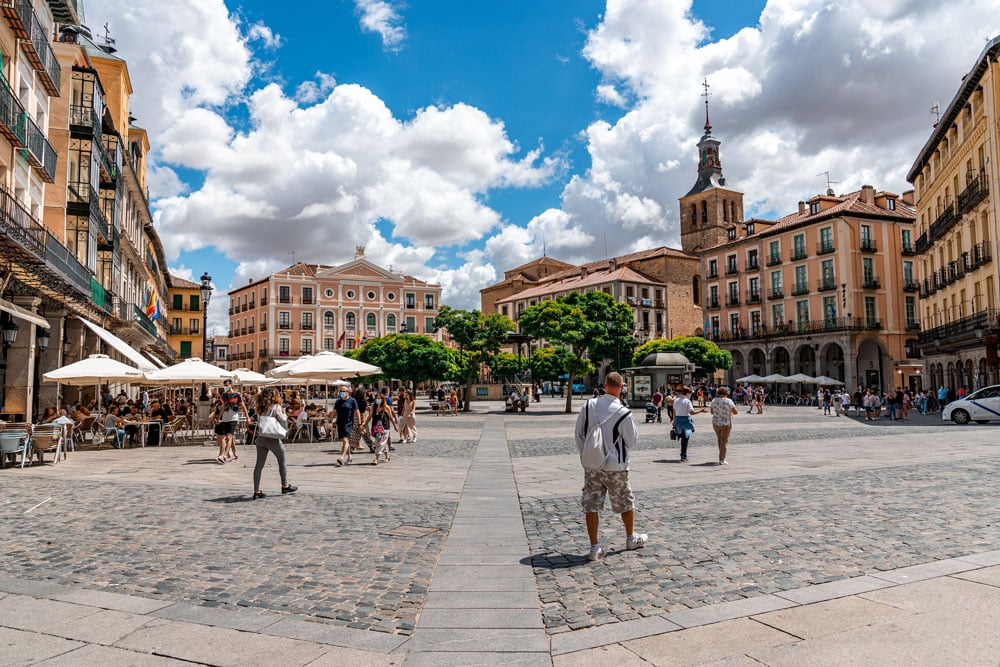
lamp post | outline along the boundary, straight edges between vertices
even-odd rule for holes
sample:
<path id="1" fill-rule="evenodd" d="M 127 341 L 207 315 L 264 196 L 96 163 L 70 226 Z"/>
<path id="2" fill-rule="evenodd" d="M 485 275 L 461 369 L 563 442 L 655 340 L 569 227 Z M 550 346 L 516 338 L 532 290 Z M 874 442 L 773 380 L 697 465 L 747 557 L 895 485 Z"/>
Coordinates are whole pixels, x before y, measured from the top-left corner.
<path id="1" fill-rule="evenodd" d="M 2 333 L 2 346 L 3 350 L 2 363 L 0 378 L 0 412 L 2 412 L 6 406 L 6 383 L 7 353 L 9 348 L 14 345 L 19 328 L 8 315 L 7 319 L 0 328 L 0 333 Z"/>
<path id="2" fill-rule="evenodd" d="M 38 354 L 35 359 L 33 376 L 33 396 L 32 415 L 39 415 L 39 410 L 40 373 L 41 357 L 47 349 L 50 341 L 50 334 L 47 328 L 37 327 L 36 339 L 38 350 Z"/>
<path id="3" fill-rule="evenodd" d="M 207 312 L 213 290 L 211 283 L 212 278 L 206 271 L 201 277 L 201 286 L 200 290 L 202 299 L 203 313 L 203 322 L 202 333 L 203 341 L 202 360 L 208 363 L 207 354 L 208 341 L 207 328 Z M 203 401 L 208 401 L 207 384 L 202 382 L 200 400 Z"/>

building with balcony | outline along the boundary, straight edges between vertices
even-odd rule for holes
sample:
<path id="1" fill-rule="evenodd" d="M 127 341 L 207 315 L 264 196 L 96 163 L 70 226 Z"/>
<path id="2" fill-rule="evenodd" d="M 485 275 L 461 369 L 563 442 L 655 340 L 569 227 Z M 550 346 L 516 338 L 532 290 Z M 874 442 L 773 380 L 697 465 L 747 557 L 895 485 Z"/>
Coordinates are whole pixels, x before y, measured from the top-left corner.
<path id="1" fill-rule="evenodd" d="M 360 346 L 369 339 L 397 333 L 418 333 L 442 340 L 441 333 L 437 332 L 434 325 L 440 305 L 441 287 L 379 267 L 364 257 L 364 247 L 358 246 L 355 260 L 338 266 L 299 263 L 229 292 L 229 361 L 232 368 L 247 367 L 262 373 L 273 368 L 277 360 L 311 354 L 321 350 L 344 351 Z"/>
<path id="2" fill-rule="evenodd" d="M 999 382 L 997 348 L 1000 325 L 997 290 L 1000 285 L 1000 267 L 992 259 L 992 243 L 998 236 L 998 199 L 992 195 L 1000 176 L 997 155 L 1000 94 L 1000 36 L 991 40 L 962 79 L 958 91 L 943 112 L 906 177 L 915 187 L 918 219 L 915 249 L 919 272 L 919 292 L 921 299 L 921 330 L 918 343 L 924 355 L 930 387 L 964 388 L 971 389 Z"/>
<path id="3" fill-rule="evenodd" d="M 207 356 L 207 348 L 205 347 L 204 310 L 201 300 L 201 284 L 172 275 L 169 276 L 170 284 L 168 291 L 169 296 L 168 313 L 168 342 L 177 356 L 182 359 Z"/>
<path id="4" fill-rule="evenodd" d="M 231 366 L 229 362 L 229 344 L 227 336 L 220 335 L 210 336 L 207 342 L 207 348 L 206 361 L 220 368 L 227 370 L 235 370 L 236 366 Z"/>
<path id="5" fill-rule="evenodd" d="M 20 327 L 12 348 L 4 349 L 0 371 L 0 414 L 14 420 L 31 419 L 38 405 L 51 406 L 79 395 L 90 399 L 94 389 L 64 389 L 38 380 L 43 373 L 94 352 L 106 352 L 136 366 L 155 367 L 150 358 L 136 350 L 152 351 L 162 358 L 170 357 L 164 321 L 153 321 L 144 313 L 150 292 L 164 300 L 167 288 L 163 248 L 152 226 L 145 189 L 145 165 L 136 159 L 149 150 L 143 133 L 134 133 L 128 121 L 128 97 L 132 92 L 126 64 L 109 47 L 96 45 L 79 21 L 82 11 L 79 0 L 12 0 L 0 6 L 0 51 L 3 55 L 0 82 L 0 294 L 3 325 Z"/>
<path id="6" fill-rule="evenodd" d="M 632 334 L 641 342 L 653 339 L 695 334 L 701 327 L 700 281 L 697 257 L 676 249 L 660 247 L 604 260 L 600 260 L 577 266 L 543 257 L 505 272 L 504 280 L 481 290 L 482 312 L 497 312 L 517 321 L 525 309 L 547 299 L 553 299 L 573 292 L 601 291 L 632 307 L 634 315 Z"/>
<path id="7" fill-rule="evenodd" d="M 700 255 L 704 294 L 704 335 L 732 353 L 734 362 L 727 379 L 732 385 L 739 376 L 779 374 L 827 375 L 845 382 L 848 387 L 920 386 L 916 345 L 919 312 L 913 244 L 914 211 L 909 193 L 902 196 L 865 186 L 850 194 L 836 195 L 832 190 L 800 203 L 797 211 L 776 221 L 743 218 L 742 193 L 724 186 L 718 140 L 713 136 L 706 116 L 705 134 L 699 143 L 699 177 L 693 190 L 680 199 L 681 233 L 685 249 Z"/>

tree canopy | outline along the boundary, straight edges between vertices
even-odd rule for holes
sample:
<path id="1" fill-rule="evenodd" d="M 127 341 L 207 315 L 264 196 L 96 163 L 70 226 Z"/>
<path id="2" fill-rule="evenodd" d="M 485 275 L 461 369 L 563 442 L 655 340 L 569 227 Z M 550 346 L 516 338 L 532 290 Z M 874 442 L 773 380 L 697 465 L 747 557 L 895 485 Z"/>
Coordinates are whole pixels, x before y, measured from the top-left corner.
<path id="1" fill-rule="evenodd" d="M 733 361 L 731 353 L 718 347 L 715 343 L 704 338 L 696 336 L 680 336 L 670 339 L 658 339 L 647 342 L 637 349 L 633 357 L 633 364 L 638 365 L 647 355 L 657 352 L 678 352 L 683 354 L 704 373 L 711 374 L 718 370 L 728 370 L 732 365 Z"/>
<path id="2" fill-rule="evenodd" d="M 472 380 L 478 375 L 481 364 L 489 365 L 508 338 L 508 332 L 514 330 L 516 325 L 507 317 L 496 313 L 484 314 L 477 310 L 469 311 L 442 306 L 435 321 L 435 327 L 446 329 L 449 335 L 464 355 L 465 373 L 465 394 L 464 411 L 470 410 L 470 393 Z"/>
<path id="3" fill-rule="evenodd" d="M 437 379 L 448 379 L 455 376 L 456 367 L 460 362 L 455 351 L 442 343 L 422 335 L 394 334 L 372 339 L 349 354 L 354 358 L 383 368 L 384 377 L 416 382 L 420 382 Z"/>
<path id="4" fill-rule="evenodd" d="M 624 337 L 631 341 L 621 353 L 625 358 L 635 344 L 629 335 L 634 327 L 632 308 L 626 304 L 617 302 L 609 295 L 602 292 L 572 293 L 553 300 L 547 300 L 528 308 L 522 313 L 519 321 L 522 332 L 553 344 L 564 346 L 572 355 L 567 368 L 570 385 L 591 366 L 587 356 L 598 359 L 612 358 L 616 344 L 621 344 Z M 572 412 L 572 390 L 567 395 L 566 412 Z"/>

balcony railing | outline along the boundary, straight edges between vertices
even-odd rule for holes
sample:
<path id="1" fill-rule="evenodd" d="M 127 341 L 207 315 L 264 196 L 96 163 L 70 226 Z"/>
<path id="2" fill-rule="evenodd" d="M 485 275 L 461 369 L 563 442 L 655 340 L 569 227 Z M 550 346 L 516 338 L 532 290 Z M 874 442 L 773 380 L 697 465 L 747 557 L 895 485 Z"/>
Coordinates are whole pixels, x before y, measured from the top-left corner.
<path id="1" fill-rule="evenodd" d="M 792 250 L 791 260 L 794 261 L 802 260 L 807 258 L 807 250 L 803 247 L 797 247 Z"/>
<path id="2" fill-rule="evenodd" d="M 926 231 L 917 238 L 915 248 L 917 254 L 920 254 L 926 251 L 930 246 L 930 242 Z"/>
<path id="3" fill-rule="evenodd" d="M 919 323 L 914 321 L 906 322 L 906 329 L 909 331 L 920 331 L 921 327 Z"/>
<path id="4" fill-rule="evenodd" d="M 314 330 L 314 326 L 313 323 L 302 323 L 301 325 L 301 329 L 305 331 L 309 331 Z"/>
<path id="5" fill-rule="evenodd" d="M 820 255 L 833 253 L 835 251 L 835 247 L 832 241 L 828 241 L 824 242 L 820 242 L 817 246 L 817 250 L 815 254 Z"/>
<path id="6" fill-rule="evenodd" d="M 720 303 L 718 299 L 708 299 L 706 303 L 706 308 L 711 309 L 716 309 L 720 308 Z"/>
<path id="7" fill-rule="evenodd" d="M 25 143 L 26 137 L 26 114 L 22 106 L 13 93 L 6 81 L 0 78 L 0 132 L 22 147 Z"/>
<path id="8" fill-rule="evenodd" d="M 904 279 L 903 290 L 906 292 L 915 292 L 919 291 L 920 287 L 919 283 L 911 278 L 912 279 Z"/>
<path id="9" fill-rule="evenodd" d="M 773 254 L 768 256 L 766 264 L 770 267 L 771 266 L 779 265 L 783 262 L 780 254 Z"/>
<path id="10" fill-rule="evenodd" d="M 46 238 L 46 230 L 31 214 L 6 188 L 0 185 L 0 237 L 5 257 L 13 259 L 26 253 L 36 262 L 40 262 L 46 258 L 45 244 Z"/>
<path id="11" fill-rule="evenodd" d="M 877 246 L 874 240 L 870 239 L 863 238 L 860 243 L 860 251 L 866 253 L 873 253 L 877 252 Z"/>
<path id="12" fill-rule="evenodd" d="M 28 116 L 26 131 L 27 160 L 38 172 L 43 179 L 50 183 L 54 182 L 57 158 L 57 154 L 41 130 L 32 119 Z"/>
<path id="13" fill-rule="evenodd" d="M 759 261 L 755 258 L 748 259 L 746 265 L 746 271 L 755 271 L 760 268 Z"/>
<path id="14" fill-rule="evenodd" d="M 268 305 L 268 299 L 267 297 L 263 297 L 260 301 L 260 305 L 263 307 Z"/>
<path id="15" fill-rule="evenodd" d="M 259 351 L 259 357 L 264 358 L 268 356 L 268 354 L 267 349 L 263 349 Z"/>
<path id="16" fill-rule="evenodd" d="M 75 25 L 82 22 L 82 13 L 80 9 L 81 0 L 48 0 L 48 4 L 55 20 L 61 24 L 70 25 Z"/>
<path id="17" fill-rule="evenodd" d="M 837 289 L 837 284 L 833 278 L 822 278 L 817 281 L 817 290 L 821 292 L 825 291 L 829 291 Z"/>
<path id="18" fill-rule="evenodd" d="M 707 273 L 706 279 L 710 280 L 718 279 L 719 275 L 717 269 L 714 270 L 710 269 Z"/>
<path id="19" fill-rule="evenodd" d="M 862 284 L 862 289 L 878 289 L 881 287 L 879 279 L 875 277 L 871 277 L 863 279 Z"/>
<path id="20" fill-rule="evenodd" d="M 755 304 L 761 302 L 761 295 L 759 291 L 757 292 L 751 291 L 748 295 L 746 300 L 747 304 Z"/>
<path id="21" fill-rule="evenodd" d="M 933 327 L 928 328 L 926 321 L 918 337 L 918 343 L 921 347 L 935 349 L 942 347 L 947 348 L 953 343 L 978 341 L 978 334 L 988 328 L 996 330 L 1000 327 L 1000 310 L 992 309 L 985 309 L 964 317 Z"/>
<path id="22" fill-rule="evenodd" d="M 63 275 L 73 285 L 89 295 L 91 291 L 91 272 L 64 246 L 50 233 L 46 230 L 45 237 L 45 253 L 46 263 Z"/>
<path id="23" fill-rule="evenodd" d="M 992 261 L 990 242 L 984 242 L 974 246 L 972 250 L 972 268 L 977 268 Z"/>
<path id="24" fill-rule="evenodd" d="M 706 337 L 710 340 L 721 342 L 730 342 L 785 337 L 851 331 L 863 331 L 869 329 L 869 324 L 881 326 L 880 322 L 858 317 L 849 318 L 830 318 L 823 320 L 796 322 L 790 321 L 786 324 L 775 327 L 762 326 L 758 329 L 749 331 L 741 329 L 736 332 L 724 332 L 714 333 L 710 331 Z"/>
<path id="25" fill-rule="evenodd" d="M 293 329 L 293 325 L 289 322 L 279 322 L 277 326 L 278 330 L 291 330 Z"/>
<path id="26" fill-rule="evenodd" d="M 735 307 L 740 305 L 741 301 L 739 295 L 729 295 L 726 301 L 727 307 Z"/>
<path id="27" fill-rule="evenodd" d="M 260 325 L 260 330 L 261 332 L 265 332 L 268 330 L 268 326 L 266 322 L 265 322 Z"/>
<path id="28" fill-rule="evenodd" d="M 726 274 L 727 276 L 739 274 L 739 270 L 738 266 L 734 264 L 731 264 L 726 266 Z"/>
<path id="29" fill-rule="evenodd" d="M 21 39 L 25 54 L 28 60 L 39 73 L 41 82 L 50 96 L 60 96 L 61 71 L 60 66 L 49 41 L 47 32 L 42 26 L 33 9 L 31 0 L 14 0 L 3 5 L 2 10 L 7 19 L 15 36 Z"/>
<path id="30" fill-rule="evenodd" d="M 909 242 L 902 242 L 901 247 L 901 254 L 905 256 L 910 256 L 915 255 L 917 251 L 913 244 Z"/>
<path id="31" fill-rule="evenodd" d="M 970 180 L 969 183 L 959 196 L 958 200 L 959 214 L 965 214 L 986 198 L 989 193 L 988 182 L 985 171 L 981 171 L 979 176 Z"/>
<path id="32" fill-rule="evenodd" d="M 799 296 L 807 294 L 811 291 L 806 283 L 796 284 L 792 292 L 792 296 Z"/>
<path id="33" fill-rule="evenodd" d="M 769 290 L 768 297 L 769 300 L 778 300 L 784 298 L 784 293 L 782 288 L 777 288 Z"/>
<path id="34" fill-rule="evenodd" d="M 291 297 L 283 297 L 279 296 L 278 299 L 278 303 L 281 304 L 292 304 L 293 302 Z"/>
<path id="35" fill-rule="evenodd" d="M 955 208 L 954 204 L 948 204 L 931 225 L 930 228 L 929 241 L 932 242 L 940 238 L 960 219 Z"/>

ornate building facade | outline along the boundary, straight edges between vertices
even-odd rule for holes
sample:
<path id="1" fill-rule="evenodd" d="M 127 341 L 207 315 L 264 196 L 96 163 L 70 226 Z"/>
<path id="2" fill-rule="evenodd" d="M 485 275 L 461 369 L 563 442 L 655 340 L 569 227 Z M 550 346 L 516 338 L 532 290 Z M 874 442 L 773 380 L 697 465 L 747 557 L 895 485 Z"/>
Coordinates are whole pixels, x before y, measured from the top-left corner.
<path id="1" fill-rule="evenodd" d="M 999 382 L 997 348 L 1000 325 L 997 290 L 1000 285 L 1000 267 L 992 258 L 992 241 L 998 237 L 998 199 L 992 192 L 1000 177 L 997 154 L 1000 95 L 1000 36 L 990 41 L 967 73 L 906 177 L 915 186 L 918 217 L 916 248 L 919 266 L 922 328 L 919 339 L 931 386 L 956 390 L 963 386 L 970 390 Z"/>
<path id="2" fill-rule="evenodd" d="M 364 257 L 364 248 L 359 246 L 355 260 L 342 265 L 333 266 L 299 263 L 229 292 L 230 301 L 229 362 L 232 368 L 244 366 L 263 373 L 275 366 L 277 360 L 311 354 L 321 350 L 344 351 L 360 346 L 368 339 L 396 333 L 420 333 L 441 341 L 441 333 L 435 330 L 434 324 L 440 305 L 441 287 L 379 267 Z"/>

